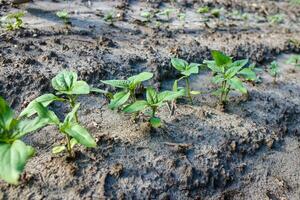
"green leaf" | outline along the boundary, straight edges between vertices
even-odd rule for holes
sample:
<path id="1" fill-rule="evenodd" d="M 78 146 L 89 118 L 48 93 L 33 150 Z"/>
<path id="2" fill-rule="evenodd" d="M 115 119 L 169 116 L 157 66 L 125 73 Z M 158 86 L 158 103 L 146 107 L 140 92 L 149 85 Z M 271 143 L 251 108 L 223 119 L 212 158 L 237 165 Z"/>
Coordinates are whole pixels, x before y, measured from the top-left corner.
<path id="1" fill-rule="evenodd" d="M 249 61 L 248 59 L 242 59 L 244 60 L 240 60 L 234 61 L 231 65 L 231 67 L 241 67 L 241 68 L 245 66 Z"/>
<path id="2" fill-rule="evenodd" d="M 59 145 L 61 146 L 56 146 L 52 148 L 52 152 L 53 154 L 57 154 L 62 152 L 66 150 L 66 147 L 63 145 Z"/>
<path id="3" fill-rule="evenodd" d="M 76 114 L 80 106 L 80 103 L 77 103 L 71 111 L 71 112 L 68 113 L 64 120 L 64 124 L 76 122 Z"/>
<path id="4" fill-rule="evenodd" d="M 132 113 L 140 111 L 144 109 L 148 106 L 148 103 L 147 102 L 143 100 L 141 100 L 134 102 L 134 103 L 127 106 L 122 110 L 127 113 Z"/>
<path id="5" fill-rule="evenodd" d="M 74 138 L 73 137 L 70 141 L 71 149 L 73 149 L 73 148 L 77 143 L 78 145 L 78 141 Z"/>
<path id="6" fill-rule="evenodd" d="M 106 94 L 109 92 L 98 88 L 90 87 L 90 92 L 94 92 L 99 93 Z"/>
<path id="7" fill-rule="evenodd" d="M 213 50 L 211 53 L 214 60 L 217 66 L 220 66 L 230 64 L 232 63 L 232 59 L 228 56 L 227 56 L 221 52 L 219 51 Z"/>
<path id="8" fill-rule="evenodd" d="M 17 140 L 10 144 L 4 143 L 0 143 L 0 178 L 9 183 L 13 184 L 17 184 L 20 176 L 29 158 L 31 158 L 34 154 L 34 150 L 32 147 L 27 145 L 20 140 Z"/>
<path id="9" fill-rule="evenodd" d="M 118 92 L 120 93 L 116 93 L 113 97 L 113 98 L 110 103 L 109 106 L 109 108 L 113 110 L 114 109 L 119 107 L 127 102 L 130 96 L 130 92 Z"/>
<path id="10" fill-rule="evenodd" d="M 178 80 L 175 80 L 173 84 L 173 86 L 172 90 L 175 92 L 179 91 L 178 90 Z"/>
<path id="11" fill-rule="evenodd" d="M 151 126 L 155 128 L 159 128 L 161 125 L 161 119 L 157 117 L 152 117 L 150 120 L 150 122 Z"/>
<path id="12" fill-rule="evenodd" d="M 101 81 L 102 83 L 110 85 L 114 87 L 121 88 L 125 89 L 129 87 L 130 81 L 126 80 L 104 80 L 106 81 Z"/>
<path id="13" fill-rule="evenodd" d="M 149 104 L 154 104 L 158 103 L 158 99 L 156 90 L 154 88 L 150 87 L 148 87 L 146 91 L 146 99 Z"/>
<path id="14" fill-rule="evenodd" d="M 244 87 L 242 82 L 239 78 L 235 77 L 231 79 L 228 81 L 228 82 L 231 87 L 232 88 L 244 94 L 248 93 L 247 92 L 247 89 Z"/>
<path id="15" fill-rule="evenodd" d="M 256 74 L 254 71 L 249 68 L 245 68 L 243 69 L 239 72 L 237 73 L 242 76 L 248 80 L 249 80 L 253 81 L 257 79 Z"/>
<path id="16" fill-rule="evenodd" d="M 224 75 L 222 74 L 217 74 L 219 75 L 215 75 L 212 79 L 212 81 L 214 84 L 218 84 L 225 80 L 224 77 Z"/>
<path id="17" fill-rule="evenodd" d="M 223 73 L 224 67 L 220 66 L 217 66 L 217 65 L 215 61 L 210 61 L 206 60 L 205 59 L 204 64 L 206 64 L 208 68 L 212 70 L 213 72 L 222 73 Z"/>
<path id="18" fill-rule="evenodd" d="M 47 118 L 43 118 L 37 117 L 33 119 L 28 119 L 20 121 L 17 125 L 17 130 L 11 137 L 15 138 L 13 139 L 18 139 L 29 133 L 37 130 L 49 124 L 49 119 Z"/>
<path id="19" fill-rule="evenodd" d="M 49 93 L 50 94 L 45 94 L 35 99 L 31 102 L 28 105 L 20 114 L 19 117 L 23 117 L 24 116 L 29 117 L 35 114 L 36 112 L 33 105 L 35 102 L 39 102 L 45 107 L 46 107 L 52 103 L 54 101 L 59 101 L 64 100 L 54 95 Z"/>
<path id="20" fill-rule="evenodd" d="M 139 83 L 150 79 L 153 77 L 153 73 L 147 72 L 143 72 L 139 74 L 128 78 L 128 80 L 135 83 Z"/>
<path id="21" fill-rule="evenodd" d="M 73 85 L 77 80 L 77 74 L 74 72 L 65 70 L 61 72 L 54 77 L 51 82 L 52 83 L 52 87 L 56 90 L 62 93 L 67 92 L 69 92 Z"/>
<path id="22" fill-rule="evenodd" d="M 65 94 L 78 94 L 76 95 L 85 94 L 89 94 L 90 92 L 90 86 L 84 81 L 76 81 L 73 85 L 70 91 L 67 93 Z"/>
<path id="23" fill-rule="evenodd" d="M 63 132 L 67 133 L 69 135 L 77 140 L 77 142 L 85 146 L 86 147 L 96 147 L 96 143 L 94 139 L 88 132 L 85 128 L 79 125 L 79 124 L 74 123 L 67 127 L 64 127 Z"/>
<path id="24" fill-rule="evenodd" d="M 9 106 L 5 100 L 1 97 L 0 98 L 0 129 L 1 127 L 5 130 L 9 130 L 14 120 L 14 115 L 13 111 Z"/>
<path id="25" fill-rule="evenodd" d="M 191 91 L 189 92 L 193 95 L 198 95 L 202 93 L 199 91 Z"/>
<path id="26" fill-rule="evenodd" d="M 236 67 L 232 67 L 228 69 L 225 73 L 225 79 L 229 79 L 237 75 L 237 73 L 241 70 L 242 66 L 238 66 Z"/>
<path id="27" fill-rule="evenodd" d="M 158 102 L 156 103 L 162 103 L 166 101 L 171 101 L 177 99 L 177 98 L 185 95 L 182 90 L 180 90 L 176 92 L 170 91 L 164 91 L 158 94 Z"/>
<path id="28" fill-rule="evenodd" d="M 171 61 L 173 67 L 179 71 L 184 71 L 186 67 L 187 65 L 188 67 L 188 63 L 184 60 L 176 58 L 172 58 Z"/>
<path id="29" fill-rule="evenodd" d="M 191 63 L 189 67 L 181 73 L 186 76 L 190 76 L 192 74 L 198 74 L 199 72 L 199 64 L 193 63 Z"/>
<path id="30" fill-rule="evenodd" d="M 48 124 L 54 124 L 58 125 L 60 122 L 60 121 L 53 111 L 51 111 L 49 110 L 40 103 L 39 102 L 35 102 L 33 105 L 33 107 L 38 114 L 39 118 L 40 118 L 47 121 Z"/>

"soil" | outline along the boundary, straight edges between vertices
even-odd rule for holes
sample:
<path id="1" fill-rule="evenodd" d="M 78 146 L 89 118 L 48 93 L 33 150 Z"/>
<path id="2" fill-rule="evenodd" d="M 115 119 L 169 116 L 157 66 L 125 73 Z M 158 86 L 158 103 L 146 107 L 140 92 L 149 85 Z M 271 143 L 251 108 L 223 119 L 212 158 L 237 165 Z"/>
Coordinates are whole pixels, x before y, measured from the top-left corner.
<path id="1" fill-rule="evenodd" d="M 204 59 L 210 59 L 210 51 L 216 49 L 224 51 L 235 59 L 247 58 L 263 70 L 258 73 L 262 82 L 246 84 L 250 94 L 246 97 L 232 92 L 229 103 L 222 110 L 218 106 L 218 99 L 212 93 L 216 87 L 210 81 L 212 74 L 203 68 L 198 76 L 192 77 L 192 88 L 204 93 L 194 97 L 192 106 L 185 100 L 179 100 L 174 116 L 170 116 L 167 107 L 163 107 L 158 114 L 164 121 L 163 128 L 152 129 L 142 116 L 136 123 L 129 115 L 107 109 L 107 100 L 101 95 L 82 96 L 79 100 L 82 106 L 79 113 L 81 122 L 97 140 L 97 147 L 93 149 L 76 148 L 76 160 L 70 162 L 65 154 L 55 155 L 51 154 L 51 148 L 55 145 L 64 142 L 64 138 L 55 127 L 46 127 L 35 133 L 24 138 L 25 142 L 36 148 L 37 153 L 27 164 L 19 185 L 13 186 L 0 181 L 0 199 L 212 199 L 216 200 L 239 199 L 289 199 L 296 200 L 300 198 L 300 150 L 299 131 L 300 117 L 300 69 L 285 63 L 289 56 L 300 52 L 300 36 L 299 32 L 300 6 L 291 4 L 287 1 L 255 0 L 246 1 L 240 0 L 203 0 L 195 1 L 181 0 L 177 2 L 154 0 L 129 1 L 125 0 L 107 1 L 51 1 L 35 1 L 24 4 L 12 5 L 7 0 L 0 3 L 0 16 L 19 10 L 26 10 L 24 29 L 11 32 L 0 30 L 0 93 L 18 113 L 33 99 L 44 93 L 53 91 L 49 82 L 61 69 L 69 69 L 77 71 L 81 79 L 96 87 L 105 88 L 100 80 L 125 78 L 143 71 L 154 72 L 154 78 L 148 84 L 152 84 L 159 89 L 170 89 L 172 83 L 178 75 L 170 64 L 170 58 L 176 56 L 192 62 L 202 63 Z M 185 26 L 175 16 L 168 20 L 162 16 L 157 19 L 162 23 L 158 29 L 156 22 L 143 23 L 139 12 L 146 10 L 164 9 L 172 7 L 187 13 Z M 206 17 L 195 12 L 198 7 L 206 5 L 223 9 L 220 18 Z M 267 69 L 268 64 L 276 59 L 280 66 L 280 75 L 275 84 Z M 64 25 L 62 21 L 56 17 L 55 12 L 66 8 L 70 13 L 71 25 Z M 278 13 L 284 14 L 284 22 L 279 24 L 270 24 L 266 17 Z M 112 9 L 118 18 L 112 26 L 103 20 L 103 16 Z M 51 108 L 62 115 L 68 112 L 68 106 L 54 103 Z M 243 20 L 238 16 L 229 14 L 236 10 L 249 14 L 248 20 Z"/>

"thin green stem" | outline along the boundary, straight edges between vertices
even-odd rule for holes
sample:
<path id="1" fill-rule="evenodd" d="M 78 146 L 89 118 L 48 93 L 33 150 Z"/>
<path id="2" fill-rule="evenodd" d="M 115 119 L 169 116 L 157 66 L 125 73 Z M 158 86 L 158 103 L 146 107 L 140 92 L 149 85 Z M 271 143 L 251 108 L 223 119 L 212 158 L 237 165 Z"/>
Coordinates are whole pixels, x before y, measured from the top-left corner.
<path id="1" fill-rule="evenodd" d="M 77 97 L 72 95 L 70 95 L 68 96 L 70 104 L 72 109 L 74 109 L 75 105 L 76 105 L 76 101 Z M 75 115 L 75 119 L 77 123 L 79 123 L 78 114 L 76 110 Z"/>
<path id="2" fill-rule="evenodd" d="M 187 95 L 191 103 L 193 103 L 191 93 L 190 85 L 189 78 L 187 77 L 185 78 L 186 82 Z"/>
<path id="3" fill-rule="evenodd" d="M 68 152 L 70 157 L 74 157 L 74 155 L 71 145 L 71 139 L 69 135 L 66 135 L 67 139 L 67 150 Z"/>

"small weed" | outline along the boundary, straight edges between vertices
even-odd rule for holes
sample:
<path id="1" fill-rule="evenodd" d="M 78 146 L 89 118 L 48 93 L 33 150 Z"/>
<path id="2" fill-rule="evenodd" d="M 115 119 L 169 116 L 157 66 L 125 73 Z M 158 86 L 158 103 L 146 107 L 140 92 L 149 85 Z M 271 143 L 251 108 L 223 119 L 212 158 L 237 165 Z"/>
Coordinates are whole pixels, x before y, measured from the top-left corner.
<path id="1" fill-rule="evenodd" d="M 214 75 L 213 80 L 212 78 L 213 83 L 220 85 L 220 88 L 214 94 L 219 95 L 220 99 L 220 103 L 225 104 L 227 101 L 229 92 L 232 90 L 240 91 L 243 94 L 247 94 L 247 88 L 243 85 L 243 81 L 238 77 L 240 76 L 248 80 L 256 80 L 256 73 L 249 67 L 245 67 L 248 62 L 248 59 L 234 61 L 228 56 L 219 51 L 212 51 L 212 56 L 214 60 L 210 61 L 204 61 L 204 63 L 208 65 L 206 66 L 213 71 Z"/>
<path id="2" fill-rule="evenodd" d="M 116 21 L 116 16 L 114 12 L 113 11 L 109 11 L 111 12 L 106 13 L 104 17 L 104 21 L 106 21 L 109 25 L 113 25 Z"/>
<path id="3" fill-rule="evenodd" d="M 174 9 L 168 8 L 158 13 L 158 15 L 165 16 L 169 22 L 171 15 L 176 11 Z"/>
<path id="4" fill-rule="evenodd" d="M 69 11 L 63 10 L 61 11 L 56 12 L 57 17 L 59 17 L 65 24 L 69 24 L 71 22 L 69 21 L 70 19 L 68 12 Z"/>
<path id="5" fill-rule="evenodd" d="M 203 6 L 205 7 L 200 7 L 197 9 L 197 13 L 202 14 L 209 13 L 210 12 L 210 8 L 207 6 Z"/>
<path id="6" fill-rule="evenodd" d="M 21 19 L 25 16 L 25 12 L 21 11 L 20 12 L 12 13 L 9 14 L 1 18 L 1 25 L 5 27 L 7 29 L 5 30 L 12 31 L 17 30 L 23 28 L 23 19 Z"/>
<path id="7" fill-rule="evenodd" d="M 185 92 L 186 90 L 186 95 L 189 99 L 192 104 L 192 95 L 199 94 L 199 92 L 195 91 L 191 91 L 190 84 L 190 76 L 193 74 L 198 74 L 199 72 L 199 68 L 200 64 L 194 63 L 190 63 L 190 64 L 184 60 L 176 58 L 172 58 L 171 61 L 172 65 L 175 69 L 179 71 L 182 76 L 178 81 L 182 79 L 185 79 L 186 83 L 186 87 Z"/>
<path id="8" fill-rule="evenodd" d="M 135 95 L 136 89 L 140 86 L 142 82 L 151 79 L 153 76 L 153 74 L 149 72 L 143 72 L 139 74 L 131 77 L 130 77 L 126 80 L 110 80 L 100 81 L 111 86 L 122 89 L 122 91 L 117 93 L 113 95 L 110 95 L 111 99 L 109 106 L 110 109 L 114 109 L 118 108 L 123 105 L 127 102 L 130 101 L 130 102 L 134 102 L 136 101 L 136 97 Z"/>
<path id="9" fill-rule="evenodd" d="M 271 76 L 273 77 L 273 83 L 276 83 L 276 81 L 279 75 L 279 66 L 277 62 L 275 61 L 273 61 L 268 67 L 268 71 Z"/>
<path id="10" fill-rule="evenodd" d="M 153 14 L 149 11 L 144 11 L 142 12 L 141 12 L 140 16 L 143 17 L 144 20 L 142 21 L 146 22 L 150 22 L 153 17 Z"/>
<path id="11" fill-rule="evenodd" d="M 300 67 L 300 55 L 293 55 L 291 56 L 290 56 L 288 60 L 287 59 L 286 64 L 294 65 L 296 67 Z"/>
<path id="12" fill-rule="evenodd" d="M 272 24 L 280 24 L 284 22 L 284 15 L 282 14 L 277 14 L 275 15 L 271 15 L 267 17 L 268 22 Z"/>

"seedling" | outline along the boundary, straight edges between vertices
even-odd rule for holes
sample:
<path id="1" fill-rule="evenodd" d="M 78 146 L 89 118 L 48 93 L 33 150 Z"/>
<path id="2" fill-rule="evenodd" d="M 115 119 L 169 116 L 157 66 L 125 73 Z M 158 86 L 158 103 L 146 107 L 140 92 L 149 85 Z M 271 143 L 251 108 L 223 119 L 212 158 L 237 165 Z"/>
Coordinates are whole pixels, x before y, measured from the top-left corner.
<path id="1" fill-rule="evenodd" d="M 200 7 L 197 9 L 197 13 L 202 14 L 209 13 L 210 12 L 210 8 L 207 6 L 203 6 L 205 7 Z"/>
<path id="2" fill-rule="evenodd" d="M 181 87 L 178 87 L 178 80 L 175 80 L 173 84 L 173 86 L 172 91 L 179 94 L 178 95 L 178 96 L 171 101 L 170 104 L 171 104 L 170 106 L 168 102 L 168 106 L 170 111 L 170 115 L 171 117 L 174 113 L 177 107 L 176 103 L 177 99 L 178 98 L 186 95 L 186 93 L 185 88 Z"/>
<path id="3" fill-rule="evenodd" d="M 286 63 L 288 64 L 293 65 L 296 67 L 300 67 L 300 55 L 292 55 L 294 56 L 290 56 Z"/>
<path id="4" fill-rule="evenodd" d="M 51 103 L 55 101 L 68 102 L 71 108 L 74 109 L 77 103 L 77 99 L 79 95 L 89 94 L 91 92 L 98 92 L 105 93 L 105 91 L 95 88 L 90 87 L 86 82 L 81 80 L 77 80 L 78 78 L 77 74 L 75 72 L 69 71 L 64 70 L 58 74 L 52 79 L 51 84 L 52 82 L 52 86 L 56 91 L 56 95 L 52 94 L 45 94 L 39 97 L 29 104 L 20 115 L 29 117 L 35 114 L 37 112 L 36 111 L 33 106 L 35 102 L 40 102 L 43 106 L 47 106 L 51 104 Z M 78 122 L 77 109 L 75 113 L 74 113 L 76 121 Z"/>
<path id="5" fill-rule="evenodd" d="M 139 100 L 127 106 L 123 109 L 124 112 L 129 113 L 134 113 L 139 112 L 143 110 L 150 109 L 151 113 L 149 121 L 152 127 L 153 127 L 157 128 L 161 126 L 161 119 L 156 116 L 157 111 L 163 104 L 169 102 L 167 101 L 172 101 L 180 96 L 181 94 L 180 92 L 166 91 L 161 92 L 159 93 L 154 89 L 152 87 L 148 87 L 146 91 L 146 100 Z"/>
<path id="6" fill-rule="evenodd" d="M 144 11 L 140 14 L 142 18 L 143 16 L 144 20 L 142 21 L 146 22 L 150 22 L 153 17 L 153 14 L 151 12 L 147 11 Z"/>
<path id="7" fill-rule="evenodd" d="M 181 23 L 182 28 L 184 28 L 186 18 L 186 14 L 184 13 L 178 13 L 177 18 L 178 16 L 178 18 Z"/>
<path id="8" fill-rule="evenodd" d="M 113 25 L 116 20 L 116 17 L 114 12 L 113 11 L 109 11 L 111 12 L 106 13 L 104 17 L 104 21 L 108 22 L 110 24 L 108 25 Z"/>
<path id="9" fill-rule="evenodd" d="M 20 12 L 13 13 L 6 15 L 7 16 L 1 18 L 1 24 L 4 24 L 4 27 L 7 29 L 5 30 L 12 31 L 17 30 L 23 28 L 23 22 L 22 18 L 25 16 L 25 12 L 20 11 Z"/>
<path id="10" fill-rule="evenodd" d="M 182 79 L 185 79 L 186 85 L 186 90 L 185 88 L 186 94 L 192 104 L 192 95 L 195 95 L 200 93 L 196 91 L 191 91 L 190 84 L 190 76 L 193 74 L 198 74 L 199 72 L 199 68 L 200 64 L 194 63 L 190 63 L 190 64 L 184 60 L 176 58 L 172 58 L 171 61 L 172 65 L 175 69 L 179 71 L 182 76 L 178 81 Z"/>
<path id="11" fill-rule="evenodd" d="M 170 8 L 168 8 L 164 10 L 163 11 L 158 13 L 158 15 L 166 16 L 166 17 L 169 22 L 171 14 L 174 13 L 175 10 Z"/>
<path id="12" fill-rule="evenodd" d="M 141 85 L 142 82 L 151 79 L 153 76 L 153 74 L 149 72 L 143 72 L 139 74 L 131 77 L 130 77 L 126 80 L 112 80 L 100 81 L 102 82 L 117 88 L 121 88 L 123 90 L 120 92 L 116 92 L 118 93 L 114 94 L 109 105 L 110 110 L 111 109 L 115 109 L 123 105 L 128 101 L 135 102 L 136 100 L 135 92 L 137 88 Z"/>
<path id="13" fill-rule="evenodd" d="M 65 10 L 60 11 L 56 12 L 56 14 L 65 24 L 69 24 L 71 22 L 69 21 L 70 19 L 68 12 Z"/>
<path id="14" fill-rule="evenodd" d="M 47 122 L 48 125 L 53 125 L 57 126 L 57 127 L 61 133 L 65 135 L 66 139 L 66 144 L 53 147 L 52 152 L 52 153 L 56 154 L 60 153 L 64 151 L 67 151 L 70 157 L 74 159 L 74 153 L 73 149 L 76 144 L 80 144 L 84 146 L 89 148 L 96 147 L 96 143 L 94 139 L 85 128 L 78 123 L 77 114 L 77 112 L 80 106 L 80 104 L 76 104 L 72 110 L 72 111 L 67 114 L 63 122 L 61 122 L 54 112 L 49 110 L 45 107 L 44 107 L 42 103 L 35 101 L 32 105 L 33 109 L 37 112 L 40 119 Z"/>
<path id="15" fill-rule="evenodd" d="M 210 12 L 213 17 L 218 18 L 220 17 L 222 9 L 216 8 L 215 8 L 210 11 Z"/>
<path id="16" fill-rule="evenodd" d="M 284 15 L 282 14 L 277 14 L 275 15 L 271 15 L 267 17 L 267 18 L 269 22 L 269 23 L 274 24 L 280 24 L 284 22 Z"/>
<path id="17" fill-rule="evenodd" d="M 254 71 L 249 67 L 245 67 L 248 62 L 248 59 L 234 61 L 228 56 L 219 51 L 212 51 L 212 56 L 214 60 L 210 61 L 204 61 L 204 63 L 208 65 L 206 66 L 213 71 L 214 75 L 213 80 L 212 78 L 213 83 L 220 85 L 220 88 L 214 93 L 220 96 L 220 103 L 225 104 L 227 101 L 229 92 L 232 90 L 235 90 L 243 94 L 247 94 L 247 88 L 243 85 L 243 81 L 238 77 L 240 76 L 248 80 L 256 80 L 256 75 Z"/>
<path id="18" fill-rule="evenodd" d="M 46 125 L 47 123 L 45 120 L 37 118 L 31 119 L 26 119 L 14 118 L 14 113 L 13 111 L 2 97 L 0 97 L 0 178 L 7 182 L 11 184 L 17 184 L 20 176 L 28 160 L 34 155 L 35 151 L 31 146 L 27 145 L 22 141 L 22 137 Z"/>
<path id="19" fill-rule="evenodd" d="M 273 78 L 273 83 L 276 83 L 276 80 L 279 74 L 279 66 L 277 62 L 275 61 L 274 61 L 269 65 L 268 69 L 269 67 L 269 73 Z"/>

